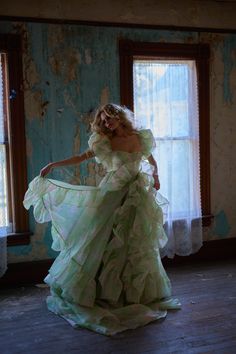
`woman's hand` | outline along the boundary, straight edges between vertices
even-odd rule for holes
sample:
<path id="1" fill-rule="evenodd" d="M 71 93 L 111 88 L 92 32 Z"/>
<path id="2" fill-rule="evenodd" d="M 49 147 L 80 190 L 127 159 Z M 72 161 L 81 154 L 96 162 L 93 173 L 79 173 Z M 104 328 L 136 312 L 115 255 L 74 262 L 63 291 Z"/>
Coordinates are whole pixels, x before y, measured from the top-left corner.
<path id="1" fill-rule="evenodd" d="M 158 190 L 160 189 L 160 185 L 159 178 L 157 174 L 154 174 L 153 176 L 154 182 L 154 186 L 153 187 L 157 190 Z"/>
<path id="2" fill-rule="evenodd" d="M 53 163 L 49 163 L 49 164 L 45 166 L 45 167 L 40 170 L 40 175 L 41 177 L 45 177 L 48 173 L 50 173 L 53 168 Z"/>

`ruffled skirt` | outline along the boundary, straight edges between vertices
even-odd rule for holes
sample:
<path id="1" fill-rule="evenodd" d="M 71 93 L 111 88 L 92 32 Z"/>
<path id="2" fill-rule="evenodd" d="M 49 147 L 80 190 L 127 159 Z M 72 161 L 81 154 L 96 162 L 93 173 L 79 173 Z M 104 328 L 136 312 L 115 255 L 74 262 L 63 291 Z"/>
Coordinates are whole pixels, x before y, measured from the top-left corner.
<path id="1" fill-rule="evenodd" d="M 106 335 L 112 335 L 127 329 L 132 329 L 146 324 L 157 319 L 165 317 L 168 309 L 180 309 L 180 301 L 171 298 L 171 285 L 160 259 L 159 248 L 164 246 L 167 241 L 163 226 L 163 216 L 161 205 L 166 203 L 159 193 L 157 202 L 152 190 L 145 187 L 145 178 L 140 174 L 129 182 L 118 188 L 112 187 L 115 183 L 109 184 L 112 178 L 112 171 L 104 179 L 99 187 L 76 186 L 50 179 L 36 177 L 30 184 L 23 203 L 27 209 L 33 204 L 35 218 L 38 223 L 52 221 L 52 249 L 60 251 L 44 281 L 50 285 L 51 295 L 46 299 L 49 310 L 63 317 L 74 327 L 84 327 Z"/>

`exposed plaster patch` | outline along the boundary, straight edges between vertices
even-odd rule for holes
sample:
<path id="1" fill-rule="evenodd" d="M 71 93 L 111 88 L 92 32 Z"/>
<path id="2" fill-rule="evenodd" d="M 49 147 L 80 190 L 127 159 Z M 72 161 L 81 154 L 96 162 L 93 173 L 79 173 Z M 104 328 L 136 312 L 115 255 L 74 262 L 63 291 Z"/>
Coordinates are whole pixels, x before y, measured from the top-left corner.
<path id="1" fill-rule="evenodd" d="M 31 160 L 32 160 L 33 147 L 32 142 L 27 136 L 26 143 L 26 150 L 27 158 Z"/>
<path id="2" fill-rule="evenodd" d="M 77 77 L 77 67 L 81 62 L 81 55 L 77 50 L 70 48 L 68 49 L 67 50 L 67 56 L 66 56 L 68 68 L 67 66 L 67 74 L 65 78 L 65 83 L 69 83 L 68 82 L 76 79 Z"/>
<path id="3" fill-rule="evenodd" d="M 73 151 L 74 155 L 78 155 L 80 150 L 81 145 L 80 134 L 80 130 L 79 126 L 77 126 L 76 133 L 74 137 Z M 80 166 L 76 164 L 75 169 L 73 181 L 70 182 L 72 183 L 79 184 L 81 183 L 80 174 Z"/>
<path id="4" fill-rule="evenodd" d="M 40 117 L 41 113 L 41 105 L 42 97 L 40 92 L 36 92 L 26 91 L 25 96 L 25 111 L 27 119 L 31 120 L 32 119 L 37 117 L 38 118 Z"/>
<path id="5" fill-rule="evenodd" d="M 48 253 L 47 246 L 43 241 L 45 230 L 47 226 L 47 223 L 41 224 L 36 223 L 34 235 L 32 236 L 31 237 L 31 242 L 30 246 L 28 253 L 24 254 L 22 254 L 22 247 L 20 250 L 21 254 L 18 254 L 18 247 L 14 247 L 14 251 L 13 252 L 13 248 L 9 248 L 8 251 L 8 259 L 9 263 L 19 262 L 24 261 L 32 261 L 44 259 L 48 258 Z M 17 254 L 17 258 L 15 257 Z"/>
<path id="6" fill-rule="evenodd" d="M 86 113 L 81 116 L 81 121 L 85 124 L 87 128 L 87 132 L 91 132 L 90 127 L 90 126 L 94 119 L 95 118 L 96 110 L 92 109 L 90 111 Z"/>
<path id="7" fill-rule="evenodd" d="M 60 66 L 60 62 L 58 58 L 56 57 L 58 56 L 53 56 L 49 58 L 49 63 L 51 67 L 52 71 L 55 75 L 59 75 L 61 71 Z"/>
<path id="8" fill-rule="evenodd" d="M 219 46 L 219 44 L 223 42 L 224 40 L 224 36 L 221 34 L 210 32 L 201 32 L 203 33 L 199 33 L 199 41 L 202 43 L 210 43 L 212 48 L 215 48 Z"/>
<path id="9" fill-rule="evenodd" d="M 49 25 L 48 28 L 48 44 L 50 48 L 52 48 L 61 44 L 65 41 L 65 35 L 64 28 L 63 26 L 55 25 Z"/>
<path id="10" fill-rule="evenodd" d="M 223 82 L 224 94 L 224 98 L 226 104 L 232 105 L 233 103 L 234 98 L 233 94 L 230 80 L 231 74 L 234 68 L 236 68 L 235 58 L 236 44 L 236 36 L 234 35 L 230 35 L 224 38 L 224 44 L 221 49 L 222 51 L 222 57 L 224 65 L 224 77 Z"/>
<path id="11" fill-rule="evenodd" d="M 79 112 L 78 112 L 76 104 L 73 102 L 72 98 L 67 90 L 64 90 L 63 94 L 65 105 L 69 107 L 78 115 L 79 115 Z"/>
<path id="12" fill-rule="evenodd" d="M 36 65 L 33 60 L 33 59 L 28 56 L 30 55 L 24 55 L 23 59 L 24 67 L 24 89 L 27 90 L 32 89 L 36 84 L 40 83 L 40 76 L 38 72 L 37 73 Z"/>
<path id="13" fill-rule="evenodd" d="M 44 116 L 45 112 L 43 105 L 42 95 L 40 91 L 33 92 L 29 90 L 25 92 L 25 111 L 27 119 L 31 120 L 36 118 L 40 119 Z"/>
<path id="14" fill-rule="evenodd" d="M 29 49 L 31 44 L 30 39 L 29 33 L 26 25 L 22 24 L 16 23 L 13 28 L 15 33 L 20 33 L 23 39 L 22 43 L 23 51 L 23 71 L 24 89 L 25 111 L 27 119 L 31 120 L 32 119 L 37 118 L 41 119 L 44 115 L 46 111 L 47 105 L 43 101 L 42 96 L 42 91 L 34 87 L 40 83 L 40 76 L 37 70 L 36 64 L 31 56 L 30 50 Z"/>
<path id="15" fill-rule="evenodd" d="M 80 150 L 81 143 L 80 138 L 80 130 L 79 126 L 77 126 L 76 132 L 75 134 L 73 148 L 73 152 L 74 154 L 78 154 Z"/>
<path id="16" fill-rule="evenodd" d="M 109 101 L 109 89 L 110 88 L 106 87 L 102 90 L 100 100 L 101 105 L 104 105 L 108 103 Z"/>
<path id="17" fill-rule="evenodd" d="M 52 71 L 55 75 L 60 76 L 64 79 L 64 83 L 67 84 L 72 81 L 74 80 L 78 80 L 78 66 L 81 62 L 81 55 L 76 49 L 70 48 L 59 48 L 54 51 L 53 55 L 49 58 L 49 63 L 51 67 Z"/>
<path id="18" fill-rule="evenodd" d="M 90 65 L 92 61 L 91 53 L 90 49 L 85 49 L 85 61 L 87 65 Z"/>

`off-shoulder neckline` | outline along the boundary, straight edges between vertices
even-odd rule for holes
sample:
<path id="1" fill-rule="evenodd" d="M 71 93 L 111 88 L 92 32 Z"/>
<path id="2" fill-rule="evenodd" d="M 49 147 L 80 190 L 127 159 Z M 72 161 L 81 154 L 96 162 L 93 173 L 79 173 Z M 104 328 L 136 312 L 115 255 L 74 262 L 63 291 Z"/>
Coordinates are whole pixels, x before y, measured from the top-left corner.
<path id="1" fill-rule="evenodd" d="M 109 145 L 111 152 L 116 153 L 117 151 L 117 153 L 134 154 L 142 154 L 143 152 L 143 145 L 141 136 L 140 132 L 142 131 L 137 131 L 138 135 L 139 135 L 140 145 L 141 150 L 139 151 L 135 151 L 131 152 L 123 150 L 113 150 L 111 146 L 111 141 L 108 136 L 105 135 L 102 137 L 106 138 L 109 144 Z"/>

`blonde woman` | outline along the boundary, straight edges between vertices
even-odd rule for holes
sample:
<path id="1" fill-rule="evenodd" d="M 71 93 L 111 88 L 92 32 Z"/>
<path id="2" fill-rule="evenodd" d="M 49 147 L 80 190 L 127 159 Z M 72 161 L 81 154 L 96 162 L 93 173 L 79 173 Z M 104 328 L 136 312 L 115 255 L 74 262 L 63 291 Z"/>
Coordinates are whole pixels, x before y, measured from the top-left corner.
<path id="1" fill-rule="evenodd" d="M 24 204 L 27 209 L 33 204 L 35 217 L 38 222 L 52 221 L 53 249 L 60 252 L 49 271 L 45 281 L 50 286 L 51 294 L 47 299 L 48 309 L 66 319 L 75 327 L 85 327 L 106 335 L 112 335 L 125 330 L 138 327 L 166 316 L 167 310 L 180 308 L 179 300 L 171 298 L 171 285 L 160 259 L 159 248 L 164 247 L 167 241 L 163 226 L 163 218 L 162 207 L 168 202 L 157 191 L 160 187 L 157 165 L 152 155 L 154 140 L 151 131 L 147 129 L 136 130 L 132 123 L 132 114 L 127 108 L 112 104 L 108 104 L 98 109 L 92 125 L 92 134 L 88 142 L 89 149 L 80 155 L 59 161 L 50 163 L 40 171 L 40 175 L 32 181 L 25 196 Z M 98 187 L 76 186 L 50 179 L 44 178 L 52 169 L 67 165 L 78 164 L 93 157 L 105 168 L 106 174 Z M 148 161 L 152 168 L 152 175 L 142 172 L 141 165 L 144 160 Z"/>

